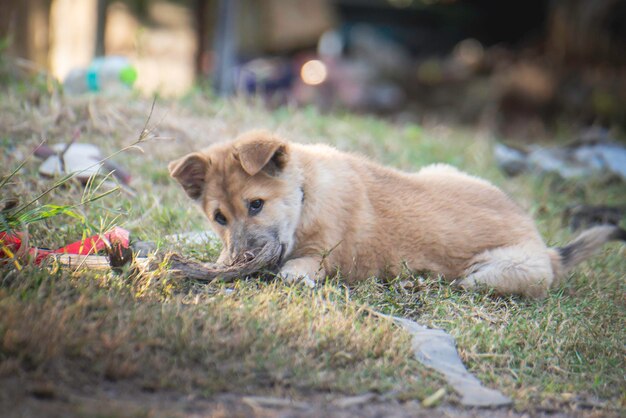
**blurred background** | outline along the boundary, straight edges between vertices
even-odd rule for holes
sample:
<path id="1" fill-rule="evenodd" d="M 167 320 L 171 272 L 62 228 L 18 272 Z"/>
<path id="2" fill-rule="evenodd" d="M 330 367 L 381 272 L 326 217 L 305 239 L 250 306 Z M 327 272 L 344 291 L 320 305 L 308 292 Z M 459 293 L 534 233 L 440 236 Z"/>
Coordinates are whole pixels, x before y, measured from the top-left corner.
<path id="1" fill-rule="evenodd" d="M 534 138 L 567 127 L 597 126 L 622 131 L 626 124 L 626 0 L 169 0 L 0 0 L 0 53 L 15 58 L 22 69 L 47 73 L 63 84 L 68 94 L 115 91 L 115 82 L 143 93 L 179 97 L 197 89 L 222 96 L 241 95 L 262 96 L 269 106 L 292 105 L 315 105 L 324 111 L 341 110 L 376 113 L 393 119 L 422 122 L 426 119 L 489 127 L 501 135 Z M 106 82 L 106 71 L 114 71 L 114 81 Z"/>

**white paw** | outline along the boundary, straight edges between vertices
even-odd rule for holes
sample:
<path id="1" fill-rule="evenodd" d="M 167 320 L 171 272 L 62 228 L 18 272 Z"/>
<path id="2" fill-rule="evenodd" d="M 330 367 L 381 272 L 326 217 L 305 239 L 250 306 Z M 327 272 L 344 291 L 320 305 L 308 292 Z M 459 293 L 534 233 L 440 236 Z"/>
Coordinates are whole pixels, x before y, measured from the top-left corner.
<path id="1" fill-rule="evenodd" d="M 475 288 L 477 284 L 475 278 L 470 275 L 464 278 L 457 279 L 451 282 L 451 286 L 463 289 L 468 289 Z"/>
<path id="2" fill-rule="evenodd" d="M 292 271 L 288 269 L 283 269 L 285 270 L 280 271 L 278 275 L 284 282 L 289 284 L 296 283 L 301 283 L 305 285 L 310 288 L 315 288 L 316 284 L 315 282 L 308 274 L 295 271 Z"/>

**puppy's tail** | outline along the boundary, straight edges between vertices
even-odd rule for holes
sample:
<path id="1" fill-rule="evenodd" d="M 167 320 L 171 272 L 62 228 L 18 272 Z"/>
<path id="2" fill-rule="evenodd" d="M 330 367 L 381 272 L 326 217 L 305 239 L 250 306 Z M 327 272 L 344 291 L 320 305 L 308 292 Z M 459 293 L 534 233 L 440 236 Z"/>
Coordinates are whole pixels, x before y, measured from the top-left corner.
<path id="1" fill-rule="evenodd" d="M 613 240 L 619 240 L 626 241 L 626 231 L 617 226 L 609 225 L 604 225 L 591 228 L 584 231 L 570 243 L 563 247 L 550 248 L 549 253 L 556 282 L 575 266 L 590 257 L 600 249 L 603 244 Z"/>

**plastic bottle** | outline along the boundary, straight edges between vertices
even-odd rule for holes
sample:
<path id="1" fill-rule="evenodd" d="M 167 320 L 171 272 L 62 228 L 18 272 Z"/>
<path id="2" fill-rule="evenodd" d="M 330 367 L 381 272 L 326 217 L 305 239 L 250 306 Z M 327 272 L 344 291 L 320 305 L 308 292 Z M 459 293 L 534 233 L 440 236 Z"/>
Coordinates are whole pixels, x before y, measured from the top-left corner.
<path id="1" fill-rule="evenodd" d="M 137 77 L 137 72 L 128 59 L 120 56 L 108 56 L 95 58 L 87 68 L 73 69 L 64 80 L 64 89 L 66 93 L 73 95 L 91 92 L 111 94 L 116 94 L 130 91 Z"/>

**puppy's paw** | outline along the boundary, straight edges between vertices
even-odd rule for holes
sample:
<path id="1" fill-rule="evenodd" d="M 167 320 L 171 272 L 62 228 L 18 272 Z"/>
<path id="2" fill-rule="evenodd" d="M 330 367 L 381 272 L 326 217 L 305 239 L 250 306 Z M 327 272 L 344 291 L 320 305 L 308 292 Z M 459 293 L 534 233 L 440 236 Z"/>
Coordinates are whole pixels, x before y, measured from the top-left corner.
<path id="1" fill-rule="evenodd" d="M 278 277 L 286 283 L 292 284 L 293 283 L 300 283 L 310 288 L 315 288 L 316 283 L 308 274 L 288 269 L 283 269 L 278 273 Z"/>
<path id="2" fill-rule="evenodd" d="M 477 282 L 471 275 L 464 278 L 460 278 L 456 279 L 451 282 L 450 283 L 451 287 L 455 287 L 454 288 L 467 290 L 476 288 L 477 286 Z"/>

